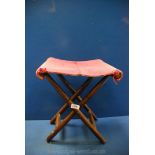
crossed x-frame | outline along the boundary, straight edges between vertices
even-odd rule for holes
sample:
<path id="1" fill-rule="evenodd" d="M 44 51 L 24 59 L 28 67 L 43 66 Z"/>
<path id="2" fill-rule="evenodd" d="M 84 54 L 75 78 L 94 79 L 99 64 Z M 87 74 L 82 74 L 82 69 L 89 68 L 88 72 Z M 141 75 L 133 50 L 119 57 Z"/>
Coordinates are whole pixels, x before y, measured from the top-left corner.
<path id="1" fill-rule="evenodd" d="M 55 127 L 52 132 L 51 132 L 47 138 L 47 142 L 50 142 L 56 135 L 72 118 L 76 113 L 78 116 L 90 129 L 100 141 L 100 142 L 104 144 L 105 142 L 105 140 L 99 131 L 97 130 L 95 120 L 97 120 L 96 116 L 92 110 L 87 104 L 88 101 L 95 93 L 106 81 L 106 79 L 110 76 L 105 76 L 100 79 L 97 83 L 88 93 L 83 99 L 80 95 L 84 90 L 90 83 L 93 79 L 93 77 L 88 77 L 86 81 L 78 88 L 80 89 L 75 90 L 62 74 L 57 74 L 60 79 L 71 92 L 73 95 L 70 97 L 68 97 L 61 87 L 58 84 L 48 73 L 45 73 L 44 75 L 52 86 L 53 86 L 60 95 L 64 98 L 65 102 L 64 104 L 55 115 L 51 118 L 50 122 L 51 124 L 55 123 Z M 72 106 L 73 105 L 77 105 L 73 102 L 76 98 L 79 102 L 79 108 L 71 108 L 72 111 L 62 120 L 60 119 L 61 115 L 67 108 Z M 85 108 L 89 114 L 89 119 L 85 116 L 81 110 L 79 109 L 84 108 Z"/>

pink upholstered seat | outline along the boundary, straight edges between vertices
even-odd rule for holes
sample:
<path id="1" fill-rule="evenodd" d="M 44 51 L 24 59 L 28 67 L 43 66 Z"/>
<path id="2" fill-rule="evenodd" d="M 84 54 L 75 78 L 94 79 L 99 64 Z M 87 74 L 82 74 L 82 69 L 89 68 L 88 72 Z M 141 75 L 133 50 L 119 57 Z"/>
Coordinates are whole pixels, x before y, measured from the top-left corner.
<path id="1" fill-rule="evenodd" d="M 109 75 L 114 77 L 113 78 L 117 81 L 119 81 L 122 77 L 122 71 L 121 71 L 99 59 L 90 60 L 86 61 L 71 61 L 58 59 L 51 57 L 50 57 L 37 69 L 36 74 L 38 78 L 42 80 L 44 79 L 44 74 L 42 73 L 52 73 L 68 75 L 77 76 L 87 76 L 92 77 L 105 76 Z"/>

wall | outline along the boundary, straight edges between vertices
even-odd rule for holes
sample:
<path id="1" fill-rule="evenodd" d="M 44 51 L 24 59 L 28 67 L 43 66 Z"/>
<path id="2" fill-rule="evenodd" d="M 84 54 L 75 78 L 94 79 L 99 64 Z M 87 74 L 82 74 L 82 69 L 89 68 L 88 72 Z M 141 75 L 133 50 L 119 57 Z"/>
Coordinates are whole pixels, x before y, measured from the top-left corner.
<path id="1" fill-rule="evenodd" d="M 107 62 L 120 69 L 124 72 L 124 77 L 119 85 L 115 85 L 112 79 L 109 79 L 105 86 L 97 92 L 95 96 L 89 101 L 89 105 L 93 107 L 98 117 L 113 116 L 128 115 L 128 68 L 128 41 L 129 43 L 128 35 L 129 31 L 128 18 L 128 1 L 124 0 L 48 0 L 27 0 L 26 3 L 26 96 L 26 119 L 49 119 L 58 109 L 63 103 L 63 101 L 51 86 L 50 86 L 46 80 L 42 81 L 35 77 L 35 70 L 45 61 L 47 57 L 53 57 L 71 60 L 85 60 L 99 58 Z M 82 77 L 67 77 L 76 88 L 81 83 L 86 78 Z"/>

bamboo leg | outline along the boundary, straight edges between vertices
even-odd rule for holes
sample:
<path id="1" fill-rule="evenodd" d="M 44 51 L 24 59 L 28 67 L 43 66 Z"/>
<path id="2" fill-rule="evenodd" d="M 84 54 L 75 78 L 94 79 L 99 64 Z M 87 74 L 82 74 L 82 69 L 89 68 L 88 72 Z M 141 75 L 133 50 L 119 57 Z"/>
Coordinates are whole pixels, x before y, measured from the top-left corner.
<path id="1" fill-rule="evenodd" d="M 66 86 L 71 92 L 73 95 L 76 91 L 72 86 L 66 79 L 62 74 L 57 74 L 59 78 Z M 91 110 L 93 115 L 94 119 L 97 120 L 97 118 L 95 114 L 92 110 L 88 105 L 85 105 L 84 107 L 87 111 Z M 82 97 L 81 96 L 77 96 L 77 99 L 79 102 L 82 101 Z"/>

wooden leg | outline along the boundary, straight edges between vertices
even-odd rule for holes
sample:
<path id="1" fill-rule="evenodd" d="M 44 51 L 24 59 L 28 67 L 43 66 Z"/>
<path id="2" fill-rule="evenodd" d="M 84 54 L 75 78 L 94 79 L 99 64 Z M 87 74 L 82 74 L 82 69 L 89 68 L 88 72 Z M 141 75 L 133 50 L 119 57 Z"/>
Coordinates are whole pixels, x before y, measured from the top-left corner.
<path id="1" fill-rule="evenodd" d="M 90 121 L 96 129 L 96 123 L 93 116 L 91 109 L 88 113 L 89 113 L 89 117 Z"/>
<path id="2" fill-rule="evenodd" d="M 58 123 L 60 124 L 51 132 L 47 138 L 47 142 L 50 142 L 54 136 L 56 136 L 57 133 L 69 122 L 74 115 L 75 113 L 76 112 L 72 111 L 63 119 L 64 120 L 60 122 L 62 123 Z"/>
<path id="3" fill-rule="evenodd" d="M 50 123 L 53 124 L 55 122 L 56 116 L 59 112 L 61 115 L 66 109 L 68 106 L 68 101 L 71 105 L 73 103 L 72 100 L 74 100 L 85 88 L 89 85 L 93 78 L 89 77 L 76 92 L 69 98 L 62 89 L 56 82 L 48 73 L 46 76 L 51 85 L 53 85 L 53 86 L 57 91 L 66 101 L 66 102 L 62 108 L 51 118 Z"/>
<path id="4" fill-rule="evenodd" d="M 76 93 L 69 98 L 63 90 L 57 83 L 49 74 L 45 74 L 45 76 L 51 85 L 55 88 L 58 93 L 59 94 L 64 98 L 67 103 L 71 103 L 72 105 L 72 100 L 76 98 L 85 88 L 89 85 L 93 78 L 91 77 L 88 78 L 76 92 Z"/>
<path id="5" fill-rule="evenodd" d="M 50 123 L 50 124 L 54 124 L 55 122 L 55 121 L 57 114 L 61 114 L 67 109 L 68 105 L 66 102 L 55 115 L 51 118 Z"/>
<path id="6" fill-rule="evenodd" d="M 105 139 L 102 136 L 98 131 L 89 121 L 80 110 L 75 110 L 75 109 L 69 113 L 61 123 L 59 123 L 59 124 L 51 133 L 47 138 L 47 142 L 50 142 L 51 139 L 66 125 L 73 116 L 77 113 L 78 115 L 81 119 L 91 130 L 96 136 L 97 137 L 98 137 L 101 142 L 101 143 L 105 143 Z M 75 94 L 70 98 L 65 94 L 61 88 L 52 78 L 47 76 L 48 80 L 58 92 L 67 102 L 70 105 L 74 103 L 72 100 L 79 95 L 80 90 L 86 88 L 86 86 L 89 83 L 89 78 L 88 80 L 82 89 L 82 86 L 81 87 L 81 89 L 77 90 Z M 93 96 L 98 89 L 104 84 L 108 76 L 107 77 L 103 77 L 89 92 L 83 100 L 79 103 L 80 107 L 84 107 L 84 106 L 91 97 L 92 96 Z"/>
<path id="7" fill-rule="evenodd" d="M 79 117 L 90 129 L 100 141 L 100 142 L 104 144 L 106 141 L 105 140 L 100 133 L 90 122 L 80 110 L 77 112 L 77 113 Z"/>
<path id="8" fill-rule="evenodd" d="M 72 86 L 66 79 L 62 74 L 57 74 L 59 78 L 71 92 L 73 95 L 76 91 Z M 90 109 L 92 112 L 92 114 L 95 120 L 97 120 L 97 118 L 95 114 L 92 110 L 88 105 L 85 105 L 84 107 L 87 111 L 87 113 Z M 76 99 L 80 102 L 81 100 L 82 102 L 82 97 L 79 95 L 79 97 L 78 95 Z"/>
<path id="9" fill-rule="evenodd" d="M 80 110 L 74 110 L 70 112 L 60 124 L 59 122 L 59 125 L 55 127 L 55 129 L 51 132 L 47 138 L 47 142 L 50 142 L 53 137 L 56 136 L 57 133 L 70 121 L 73 116 L 77 113 L 79 117 L 90 129 L 100 141 L 100 142 L 104 144 L 105 142 L 105 140 L 100 133 L 90 122 Z"/>
<path id="10" fill-rule="evenodd" d="M 76 98 L 90 83 L 92 80 L 93 79 L 89 77 L 84 83 L 76 92 L 74 95 L 69 98 L 62 89 L 52 77 L 48 74 L 44 75 L 46 76 L 49 82 L 57 91 L 66 101 L 67 104 L 68 102 L 69 106 L 72 106 L 70 105 L 75 103 L 72 100 Z M 108 76 L 106 76 L 102 78 L 101 79 L 89 92 L 86 96 L 79 104 L 80 106 L 84 107 L 85 103 L 87 103 L 87 102 L 95 93 L 105 82 L 107 80 Z"/>
<path id="11" fill-rule="evenodd" d="M 60 114 L 57 114 L 55 124 L 56 129 L 59 125 L 60 123 Z"/>

